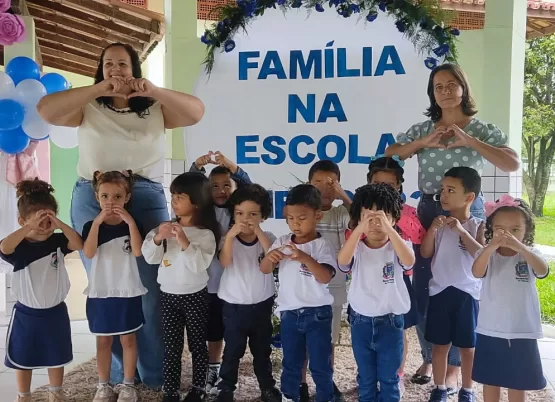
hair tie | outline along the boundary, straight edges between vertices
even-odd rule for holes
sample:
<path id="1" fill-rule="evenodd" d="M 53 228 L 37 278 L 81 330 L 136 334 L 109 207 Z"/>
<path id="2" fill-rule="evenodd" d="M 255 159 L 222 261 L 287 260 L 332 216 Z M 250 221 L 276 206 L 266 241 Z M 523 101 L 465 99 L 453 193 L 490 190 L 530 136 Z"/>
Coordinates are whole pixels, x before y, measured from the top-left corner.
<path id="1" fill-rule="evenodd" d="M 405 164 L 406 163 L 402 160 L 401 159 L 399 155 L 393 155 L 391 158 L 398 163 L 400 167 L 403 167 Z"/>
<path id="2" fill-rule="evenodd" d="M 399 167 L 403 167 L 405 163 L 399 156 L 400 155 L 395 155 L 391 156 L 391 159 L 398 163 Z M 382 154 L 374 156 L 372 156 L 370 158 L 370 163 L 382 158 L 386 158 L 386 155 Z"/>
<path id="3" fill-rule="evenodd" d="M 121 173 L 124 177 L 129 178 L 130 176 L 128 171 L 126 170 L 122 170 Z"/>
<path id="4" fill-rule="evenodd" d="M 484 203 L 485 213 L 487 217 L 491 216 L 494 212 L 500 208 L 505 207 L 520 207 L 520 202 L 516 200 L 511 196 L 505 193 L 499 200 L 495 202 L 489 201 Z"/>

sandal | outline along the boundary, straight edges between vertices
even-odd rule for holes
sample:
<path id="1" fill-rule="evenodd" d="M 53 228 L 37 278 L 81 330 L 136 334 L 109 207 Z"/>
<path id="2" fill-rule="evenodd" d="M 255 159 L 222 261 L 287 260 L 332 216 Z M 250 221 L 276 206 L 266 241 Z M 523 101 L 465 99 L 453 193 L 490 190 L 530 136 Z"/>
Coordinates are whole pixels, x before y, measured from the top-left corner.
<path id="1" fill-rule="evenodd" d="M 411 383 L 419 385 L 425 385 L 429 383 L 432 379 L 432 377 L 427 375 L 421 375 L 417 373 L 415 373 L 411 378 Z"/>

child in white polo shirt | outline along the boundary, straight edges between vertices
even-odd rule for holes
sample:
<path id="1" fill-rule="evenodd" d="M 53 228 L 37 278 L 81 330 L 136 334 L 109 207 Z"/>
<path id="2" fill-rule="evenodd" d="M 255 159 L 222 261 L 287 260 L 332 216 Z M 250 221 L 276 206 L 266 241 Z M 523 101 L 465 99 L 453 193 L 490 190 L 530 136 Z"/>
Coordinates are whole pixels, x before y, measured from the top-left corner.
<path id="1" fill-rule="evenodd" d="M 218 257 L 224 269 L 219 288 L 218 296 L 223 302 L 224 339 L 225 345 L 218 386 L 217 402 L 232 402 L 238 379 L 239 363 L 245 352 L 247 343 L 253 356 L 254 371 L 260 387 L 262 402 L 281 402 L 281 393 L 275 387 L 271 362 L 272 314 L 275 290 L 274 274 L 261 272 L 260 263 L 275 240 L 275 236 L 271 233 L 262 231 L 260 225 L 271 213 L 272 204 L 269 193 L 258 184 L 248 184 L 237 189 L 231 196 L 228 202 L 235 223 L 228 232 Z"/>
<path id="2" fill-rule="evenodd" d="M 333 374 L 331 362 L 332 345 L 331 340 L 331 330 L 333 297 L 330 293 L 327 286 L 336 273 L 336 256 L 329 242 L 317 232 L 316 225 L 322 217 L 321 206 L 321 193 L 317 188 L 307 184 L 301 184 L 290 190 L 287 197 L 285 211 L 288 225 L 292 233 L 283 236 L 276 240 L 261 264 L 262 272 L 270 274 L 279 263 L 279 287 L 276 312 L 280 312 L 281 324 L 281 339 L 283 350 L 281 385 L 284 400 L 299 402 L 301 377 L 303 365 L 308 350 L 309 365 L 312 377 L 316 385 L 316 402 L 334 401 Z"/>
<path id="3" fill-rule="evenodd" d="M 353 351 L 358 369 L 357 381 L 360 401 L 378 401 L 378 381 L 380 385 L 379 401 L 395 402 L 400 400 L 399 378 L 398 373 L 403 357 L 403 349 L 404 315 L 409 311 L 411 303 L 408 291 L 403 279 L 404 271 L 411 269 L 415 259 L 411 243 L 403 240 L 394 227 L 401 216 L 403 203 L 399 192 L 388 184 L 370 184 L 357 189 L 350 211 L 352 222 L 356 227 L 337 256 L 341 271 L 352 271 L 352 279 L 348 297 Z"/>
<path id="4" fill-rule="evenodd" d="M 425 339 L 432 344 L 433 374 L 436 387 L 431 391 L 430 402 L 447 402 L 446 378 L 448 354 L 452 344 L 460 349 L 462 378 L 462 386 L 458 395 L 458 402 L 475 402 L 475 397 L 472 391 L 472 368 L 476 338 L 475 332 L 481 285 L 481 280 L 474 277 L 472 271 L 475 253 L 482 248 L 484 241 L 484 225 L 482 220 L 472 217 L 470 213 L 470 207 L 481 190 L 481 178 L 477 171 L 468 167 L 456 167 L 447 171 L 443 179 L 440 200 L 442 209 L 448 212 L 450 216 L 439 216 L 435 218 L 421 245 L 421 255 L 425 258 L 433 257 L 431 268 L 433 277 L 429 283 L 430 296 L 427 314 Z"/>
<path id="5" fill-rule="evenodd" d="M 518 402 L 526 400 L 525 390 L 541 390 L 547 385 L 543 374 L 537 339 L 543 338 L 540 314 L 540 308 L 535 280 L 546 278 L 549 272 L 548 265 L 538 249 L 534 248 L 534 216 L 528 205 L 522 200 L 506 195 L 496 202 L 487 202 L 485 206 L 487 219 L 485 237 L 489 244 L 486 248 L 479 251 L 473 266 L 473 272 L 476 277 L 482 279 L 480 310 L 478 317 L 476 350 L 472 376 L 473 380 L 483 384 L 484 401 L 491 402 L 500 401 L 500 388 L 508 388 L 509 402 Z"/>

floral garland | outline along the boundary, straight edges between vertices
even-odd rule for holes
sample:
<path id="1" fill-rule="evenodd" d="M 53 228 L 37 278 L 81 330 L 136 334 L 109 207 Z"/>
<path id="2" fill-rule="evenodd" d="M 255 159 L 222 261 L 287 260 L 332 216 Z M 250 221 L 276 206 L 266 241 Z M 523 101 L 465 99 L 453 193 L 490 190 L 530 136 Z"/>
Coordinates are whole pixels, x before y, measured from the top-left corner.
<path id="1" fill-rule="evenodd" d="M 10 8 L 11 6 L 11 0 L 0 0 L 0 45 L 5 46 L 13 45 L 14 43 L 24 41 L 26 32 L 23 19 L 18 15 L 14 15 Z"/>
<path id="2" fill-rule="evenodd" d="M 222 51 L 229 52 L 233 51 L 235 47 L 233 36 L 241 29 L 246 32 L 248 24 L 255 18 L 263 15 L 266 9 L 273 8 L 280 8 L 285 12 L 292 9 L 299 9 L 303 7 L 310 11 L 325 12 L 325 3 L 340 15 L 346 18 L 357 15 L 369 22 L 376 20 L 380 11 L 394 17 L 397 29 L 405 35 L 414 45 L 419 52 L 436 55 L 426 58 L 425 64 L 429 69 L 433 69 L 442 62 L 456 62 L 455 37 L 459 35 L 459 30 L 445 25 L 446 15 L 441 9 L 439 0 L 237 0 L 237 4 L 219 6 L 214 11 L 218 20 L 202 35 L 201 40 L 207 47 L 207 54 L 204 62 L 207 73 L 210 74 L 214 65 L 214 54 L 217 48 L 222 48 Z"/>

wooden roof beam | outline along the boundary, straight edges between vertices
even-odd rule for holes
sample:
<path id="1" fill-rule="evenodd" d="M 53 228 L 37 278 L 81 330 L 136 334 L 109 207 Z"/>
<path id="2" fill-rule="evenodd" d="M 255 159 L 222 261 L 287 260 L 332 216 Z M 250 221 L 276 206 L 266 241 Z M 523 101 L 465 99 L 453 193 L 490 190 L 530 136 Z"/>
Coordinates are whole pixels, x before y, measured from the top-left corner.
<path id="1" fill-rule="evenodd" d="M 160 34 L 160 24 L 157 20 L 155 25 L 151 19 L 147 17 L 139 17 L 133 14 L 119 10 L 118 8 L 95 1 L 85 0 L 59 0 L 64 4 L 72 4 L 86 11 L 92 11 L 99 15 L 108 17 L 142 29 L 146 31 L 150 31 L 156 34 Z"/>
<path id="2" fill-rule="evenodd" d="M 161 23 L 165 23 L 165 19 L 164 15 L 153 11 L 134 6 L 123 2 L 119 0 L 107 0 L 109 4 L 120 9 L 124 9 L 129 11 L 135 14 L 143 16 L 155 21 L 157 21 Z"/>
<path id="3" fill-rule="evenodd" d="M 85 52 L 81 50 L 70 47 L 57 41 L 46 40 L 46 39 L 39 37 L 39 41 L 41 48 L 47 48 L 70 54 L 80 58 L 89 60 L 93 63 L 90 67 L 95 67 L 98 65 L 97 60 L 98 58 L 97 53 L 93 53 Z"/>
<path id="4" fill-rule="evenodd" d="M 98 64 L 95 60 L 85 57 L 78 56 L 72 53 L 70 53 L 51 47 L 49 43 L 42 43 L 41 48 L 42 54 L 58 58 L 65 62 L 69 61 L 77 63 L 92 68 L 96 70 Z"/>
<path id="5" fill-rule="evenodd" d="M 43 40 L 64 45 L 75 49 L 90 53 L 96 57 L 103 51 L 103 47 L 97 46 L 88 42 L 83 41 L 64 36 L 57 32 L 48 31 L 48 30 L 37 29 L 37 34 L 39 41 Z"/>
<path id="6" fill-rule="evenodd" d="M 136 51 L 141 52 L 143 46 L 141 42 L 118 35 L 90 25 L 78 22 L 64 16 L 53 14 L 32 6 L 32 14 L 35 20 L 41 20 L 47 23 L 52 23 L 63 27 L 72 29 L 91 35 L 109 42 L 109 43 L 118 42 L 127 43 L 131 45 Z"/>
<path id="7" fill-rule="evenodd" d="M 52 68 L 58 68 L 64 71 L 71 71 L 78 70 L 84 73 L 86 72 L 87 76 L 93 77 L 97 69 L 88 66 L 61 58 L 56 57 L 49 54 L 43 54 L 43 58 L 46 66 L 53 67 L 51 66 L 56 65 Z"/>
<path id="8" fill-rule="evenodd" d="M 105 40 L 79 33 L 75 31 L 56 25 L 52 24 L 36 19 L 35 22 L 35 28 L 39 31 L 41 36 L 43 36 L 45 32 L 52 33 L 62 38 L 60 39 L 69 39 L 79 44 L 80 47 L 83 44 L 89 44 L 90 46 L 94 46 L 102 50 L 112 42 Z M 70 44 L 69 42 L 65 44 Z"/>
<path id="9" fill-rule="evenodd" d="M 143 42 L 148 42 L 150 37 L 149 34 L 121 25 L 109 19 L 98 17 L 88 12 L 83 12 L 78 9 L 66 6 L 60 3 L 48 0 L 26 0 L 28 6 L 35 9 L 37 8 L 41 8 L 47 11 L 50 11 L 82 21 L 86 23 L 97 25 Z M 104 17 L 110 17 L 108 14 Z M 88 1 L 92 3 L 91 0 Z"/>
<path id="10" fill-rule="evenodd" d="M 61 63 L 57 63 L 53 61 L 49 60 L 47 67 L 54 68 L 64 71 L 84 76 L 94 78 L 95 72 L 92 70 L 87 70 L 75 67 L 70 67 Z"/>

